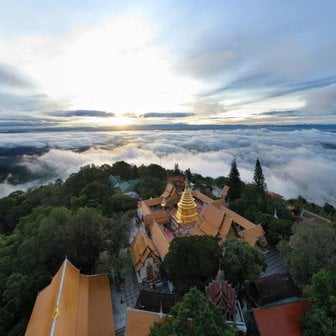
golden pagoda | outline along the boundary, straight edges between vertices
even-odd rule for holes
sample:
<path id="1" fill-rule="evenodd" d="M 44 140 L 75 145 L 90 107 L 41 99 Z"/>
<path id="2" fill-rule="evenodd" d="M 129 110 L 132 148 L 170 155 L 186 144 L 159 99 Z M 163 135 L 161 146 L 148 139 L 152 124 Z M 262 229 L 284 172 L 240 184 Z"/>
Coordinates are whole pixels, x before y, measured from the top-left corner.
<path id="1" fill-rule="evenodd" d="M 187 181 L 185 183 L 185 188 L 180 200 L 177 205 L 178 209 L 175 217 L 176 217 L 177 221 L 179 225 L 184 226 L 188 224 L 196 222 L 198 219 L 197 206 L 192 195 L 190 190 L 189 189 Z"/>

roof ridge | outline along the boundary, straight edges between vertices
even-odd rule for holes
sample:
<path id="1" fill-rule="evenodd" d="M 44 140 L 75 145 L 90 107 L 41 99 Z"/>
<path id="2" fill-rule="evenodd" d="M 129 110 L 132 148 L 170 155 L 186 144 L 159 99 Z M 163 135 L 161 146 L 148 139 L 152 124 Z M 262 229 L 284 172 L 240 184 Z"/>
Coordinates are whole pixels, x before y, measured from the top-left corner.
<path id="1" fill-rule="evenodd" d="M 50 336 L 54 336 L 56 326 L 56 322 L 59 315 L 59 309 L 60 301 L 62 293 L 65 276 L 68 260 L 66 257 L 65 260 L 63 263 L 64 266 L 63 267 L 61 280 L 59 286 L 56 302 L 51 328 L 50 332 Z"/>

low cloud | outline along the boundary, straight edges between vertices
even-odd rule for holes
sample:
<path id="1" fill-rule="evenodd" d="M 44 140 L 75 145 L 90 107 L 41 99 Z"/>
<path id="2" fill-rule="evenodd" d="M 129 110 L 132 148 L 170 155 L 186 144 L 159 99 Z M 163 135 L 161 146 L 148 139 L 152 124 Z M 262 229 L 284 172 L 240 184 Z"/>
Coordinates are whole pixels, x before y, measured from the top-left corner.
<path id="1" fill-rule="evenodd" d="M 164 113 L 156 112 L 152 112 L 150 113 L 146 113 L 141 115 L 141 117 L 146 118 L 183 118 L 193 116 L 195 115 L 192 113 L 185 113 L 179 112 L 181 113 L 175 112 L 171 112 Z"/>
<path id="2" fill-rule="evenodd" d="M 65 179 L 72 173 L 78 171 L 81 166 L 92 163 L 99 165 L 106 163 L 112 164 L 120 159 L 136 165 L 155 163 L 171 169 L 177 162 L 182 170 L 190 168 L 192 172 L 196 172 L 206 176 L 216 177 L 221 175 L 228 176 L 233 157 L 237 160 L 238 166 L 242 179 L 246 182 L 252 182 L 255 162 L 257 157 L 261 160 L 269 190 L 277 192 L 289 198 L 301 195 L 311 201 L 321 204 L 325 202 L 335 203 L 336 197 L 336 176 L 333 171 L 336 164 L 336 133 L 331 131 L 312 129 L 303 129 L 299 130 L 292 127 L 287 129 L 267 128 L 241 128 L 222 130 L 162 131 L 140 131 L 76 133 L 65 132 L 41 135 L 32 133 L 3 135 L 0 142 L 0 147 L 12 148 L 24 145 L 29 137 L 29 142 L 32 146 L 52 148 L 42 155 L 24 155 L 21 160 L 21 164 L 25 166 L 32 172 L 40 175 L 44 172 L 55 179 L 59 177 Z M 28 185 L 21 185 L 13 187 L 7 184 L 0 184 L 0 195 L 3 196 L 17 188 L 27 189 Z M 77 150 L 86 147 L 83 151 Z"/>
<path id="3" fill-rule="evenodd" d="M 49 114 L 53 116 L 70 117 L 95 117 L 104 118 L 111 117 L 115 117 L 115 113 L 102 111 L 92 110 L 73 110 L 69 111 L 59 111 L 51 113 Z"/>
<path id="4" fill-rule="evenodd" d="M 16 70 L 12 67 L 3 63 L 0 63 L 0 79 L 1 87 L 18 88 L 24 88 L 24 89 L 28 88 L 32 88 L 33 86 L 32 82 L 27 79 L 23 74 L 21 74 Z"/>

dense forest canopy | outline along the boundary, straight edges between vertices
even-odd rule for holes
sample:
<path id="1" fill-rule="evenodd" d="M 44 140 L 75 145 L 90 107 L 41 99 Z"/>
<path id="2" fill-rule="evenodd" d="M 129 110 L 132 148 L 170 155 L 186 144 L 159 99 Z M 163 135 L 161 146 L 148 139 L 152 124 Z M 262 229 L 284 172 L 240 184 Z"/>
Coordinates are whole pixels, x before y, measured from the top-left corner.
<path id="1" fill-rule="evenodd" d="M 136 201 L 112 186 L 109 180 L 110 175 L 119 175 L 123 180 L 140 179 L 135 190 L 143 199 L 160 195 L 165 187 L 167 175 L 186 175 L 194 187 L 211 196 L 211 186 L 222 188 L 226 184 L 236 185 L 228 177 L 222 176 L 215 179 L 195 174 L 188 169 L 183 173 L 176 164 L 174 170 L 167 170 L 155 164 L 137 167 L 124 162 L 117 162 L 111 166 L 103 165 L 99 167 L 92 165 L 82 167 L 79 172 L 73 174 L 65 181 L 57 180 L 53 183 L 30 189 L 26 192 L 17 191 L 0 200 L 0 335 L 23 335 L 37 292 L 47 286 L 66 256 L 84 273 L 88 274 L 115 268 L 117 276 L 124 272 L 125 265 L 129 265 L 129 257 L 124 249 L 128 244 L 130 221 L 136 208 Z M 290 201 L 270 197 L 261 186 L 265 186 L 259 162 L 257 183 L 246 184 L 240 181 L 237 185 L 239 192 L 229 205 L 233 210 L 252 221 L 263 225 L 269 245 L 275 245 L 281 240 L 282 250 L 292 275 L 305 282 L 322 267 L 316 260 L 316 267 L 303 269 L 296 265 L 295 253 L 287 242 L 294 232 L 295 249 L 304 260 L 308 260 L 305 250 L 300 244 L 301 231 L 294 225 L 293 216 L 288 210 L 288 204 L 300 209 L 304 207 L 330 219 L 336 219 L 335 208 L 329 204 L 320 207 L 307 201 L 301 197 Z M 331 223 L 327 229 L 318 232 L 321 236 L 320 242 L 330 241 L 328 249 L 322 249 L 321 253 L 334 248 L 335 240 L 331 241 L 330 235 L 324 241 L 323 237 L 336 228 Z M 107 251 L 109 255 L 109 263 L 104 266 L 96 264 L 101 251 Z M 333 267 L 326 262 L 324 266 L 330 271 L 334 271 Z M 308 230 L 313 240 L 315 229 Z M 205 273 L 201 277 L 201 282 L 205 281 L 207 277 Z M 325 255 L 321 255 L 320 261 L 327 260 Z M 240 175 L 235 162 L 236 176 Z M 278 219 L 273 215 L 276 208 Z"/>

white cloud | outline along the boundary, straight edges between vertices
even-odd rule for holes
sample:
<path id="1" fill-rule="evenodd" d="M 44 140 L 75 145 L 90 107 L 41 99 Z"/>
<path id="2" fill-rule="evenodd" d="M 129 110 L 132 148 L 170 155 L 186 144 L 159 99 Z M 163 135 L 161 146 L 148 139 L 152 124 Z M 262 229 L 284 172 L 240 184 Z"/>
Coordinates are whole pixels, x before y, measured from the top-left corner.
<path id="1" fill-rule="evenodd" d="M 207 176 L 217 177 L 221 175 L 228 176 L 232 159 L 236 158 L 242 179 L 246 182 L 252 181 L 255 162 L 257 156 L 261 160 L 269 190 L 277 192 L 288 198 L 296 197 L 300 194 L 309 200 L 322 204 L 326 202 L 336 203 L 336 176 L 333 171 L 336 164 L 336 133 L 317 130 L 301 130 L 283 131 L 267 129 L 236 129 L 221 131 L 146 131 L 97 133 L 55 133 L 3 134 L 0 143 L 0 147 L 14 147 L 26 144 L 29 136 L 29 143 L 38 147 L 52 147 L 50 151 L 40 156 L 24 156 L 22 163 L 31 171 L 40 173 L 45 171 L 63 179 L 73 172 L 77 171 L 81 166 L 92 163 L 99 165 L 106 163 L 111 164 L 116 161 L 123 160 L 136 165 L 155 163 L 171 169 L 177 162 L 182 170 L 189 168 L 194 172 Z M 10 186 L 2 184 L 0 188 L 0 194 L 4 195 L 13 190 Z M 91 148 L 83 152 L 74 151 L 73 149 L 87 146 Z M 27 188 L 27 185 L 17 187 Z"/>
<path id="2" fill-rule="evenodd" d="M 111 111 L 118 114 L 127 112 L 144 113 L 152 111 L 180 112 L 185 103 L 189 103 L 200 88 L 200 83 L 185 76 L 179 76 L 172 67 L 174 60 L 167 50 L 156 42 L 154 28 L 143 17 L 134 15 L 114 17 L 99 24 L 79 28 L 61 40 L 41 35 L 28 35 L 12 40 L 0 40 L 0 52 L 3 58 L 23 71 L 32 78 L 40 90 L 45 93 L 52 99 L 67 101 L 70 107 L 76 109 L 94 109 Z"/>

